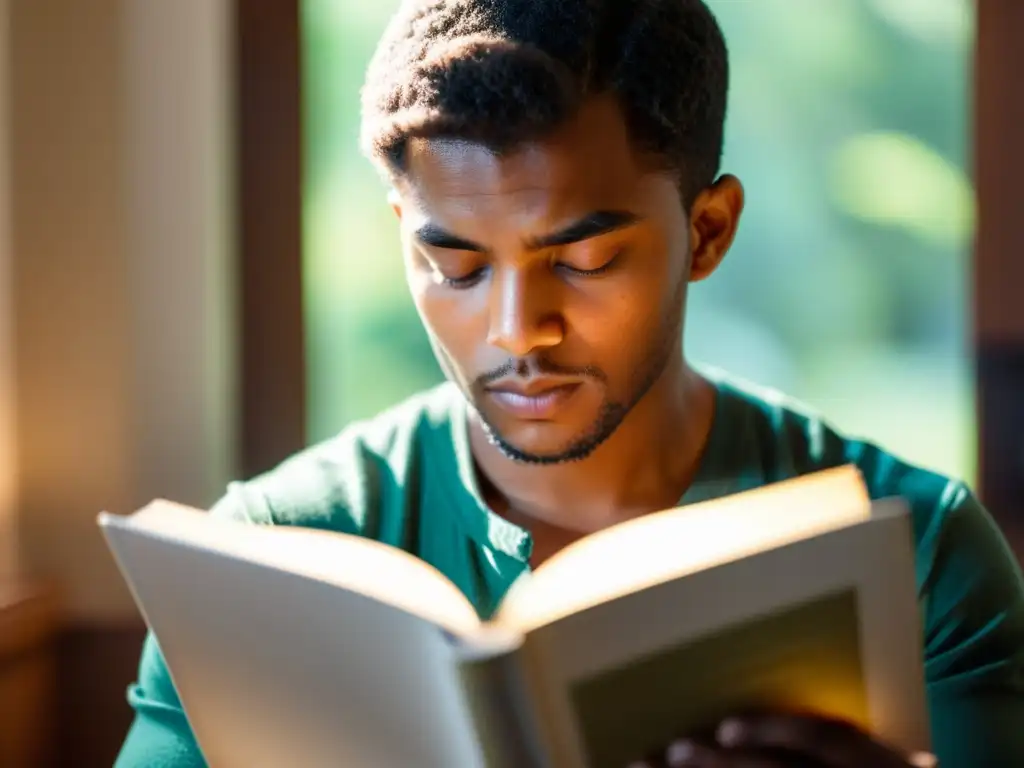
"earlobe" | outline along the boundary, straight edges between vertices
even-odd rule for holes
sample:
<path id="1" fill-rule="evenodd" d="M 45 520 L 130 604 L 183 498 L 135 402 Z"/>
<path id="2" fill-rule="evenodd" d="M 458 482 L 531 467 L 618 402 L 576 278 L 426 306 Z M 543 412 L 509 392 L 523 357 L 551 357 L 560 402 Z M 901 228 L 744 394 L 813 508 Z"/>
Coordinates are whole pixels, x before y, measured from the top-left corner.
<path id="1" fill-rule="evenodd" d="M 700 193 L 692 206 L 690 219 L 691 255 L 690 281 L 697 282 L 710 276 L 718 267 L 733 243 L 744 204 L 744 192 L 740 181 L 733 175 L 723 175 L 712 186 Z"/>

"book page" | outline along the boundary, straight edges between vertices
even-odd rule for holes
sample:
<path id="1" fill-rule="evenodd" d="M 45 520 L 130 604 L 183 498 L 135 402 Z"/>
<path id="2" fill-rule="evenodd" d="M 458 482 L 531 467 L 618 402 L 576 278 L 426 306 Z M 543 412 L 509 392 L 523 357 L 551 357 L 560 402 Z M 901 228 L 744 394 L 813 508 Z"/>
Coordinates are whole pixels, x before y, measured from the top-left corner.
<path id="1" fill-rule="evenodd" d="M 131 516 L 100 515 L 100 527 L 132 532 L 138 535 L 173 541 L 219 556 L 238 559 L 338 586 L 380 601 L 425 619 L 456 635 L 470 637 L 481 627 L 475 610 L 459 589 L 435 568 L 409 553 L 370 539 L 333 532 L 286 526 L 261 526 L 210 517 L 207 513 L 159 499 Z"/>
<path id="2" fill-rule="evenodd" d="M 870 500 L 858 469 L 844 466 L 708 502 L 644 516 L 591 535 L 568 547 L 511 588 L 495 620 L 526 633 L 586 608 L 673 579 L 867 519 L 870 515 Z"/>
<path id="3" fill-rule="evenodd" d="M 238 537 L 247 544 L 234 550 L 231 557 L 198 545 L 195 531 L 181 537 L 188 543 L 115 524 L 103 529 L 139 606 L 162 648 L 173 681 L 207 764 L 220 768 L 257 768 L 358 766 L 444 768 L 484 768 L 460 683 L 456 647 L 439 627 L 408 612 L 322 580 L 267 566 L 248 556 L 291 537 Z M 331 550 L 344 555 L 361 549 L 341 547 Z M 305 554 L 312 540 L 295 541 Z"/>
<path id="4" fill-rule="evenodd" d="M 871 725 L 860 643 L 856 591 L 844 589 L 715 629 L 708 634 L 674 643 L 631 662 L 584 678 L 569 687 L 570 703 L 576 715 L 585 753 L 593 759 L 592 768 L 620 768 L 636 757 L 638 747 L 664 743 L 665 735 L 707 731 L 742 708 L 789 708 L 836 715 L 867 729 Z M 630 717 L 622 718 L 622 702 L 630 701 Z"/>
<path id="5" fill-rule="evenodd" d="M 610 768 L 671 740 L 682 732 L 750 707 L 796 707 L 854 721 L 908 752 L 929 749 L 922 642 L 914 568 L 914 549 L 909 517 L 900 501 L 880 503 L 870 520 L 709 569 L 604 603 L 543 626 L 527 637 L 523 647 L 533 697 L 542 703 L 539 717 L 560 768 Z"/>

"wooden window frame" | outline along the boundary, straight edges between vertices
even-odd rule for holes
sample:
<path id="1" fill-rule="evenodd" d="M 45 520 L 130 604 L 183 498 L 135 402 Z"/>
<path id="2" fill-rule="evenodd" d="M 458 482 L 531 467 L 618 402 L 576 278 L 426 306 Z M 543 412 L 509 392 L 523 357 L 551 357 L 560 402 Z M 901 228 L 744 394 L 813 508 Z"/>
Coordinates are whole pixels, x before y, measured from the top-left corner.
<path id="1" fill-rule="evenodd" d="M 1024 235 L 1019 210 L 1024 198 L 1020 185 L 1024 175 L 1024 151 L 1019 138 L 1024 126 L 1024 92 L 1017 75 L 1024 70 L 1024 4 L 1018 0 L 979 0 L 976 5 L 976 32 L 973 101 L 973 156 L 978 215 L 975 246 L 970 270 L 973 275 L 974 361 L 977 404 L 980 496 L 1003 529 L 1020 558 L 1024 553 L 1024 296 Z"/>
<path id="2" fill-rule="evenodd" d="M 239 472 L 245 479 L 264 472 L 306 445 L 307 372 L 302 275 L 302 176 L 303 138 L 301 0 L 235 0 L 236 40 L 236 120 L 238 227 L 237 291 L 239 311 Z"/>

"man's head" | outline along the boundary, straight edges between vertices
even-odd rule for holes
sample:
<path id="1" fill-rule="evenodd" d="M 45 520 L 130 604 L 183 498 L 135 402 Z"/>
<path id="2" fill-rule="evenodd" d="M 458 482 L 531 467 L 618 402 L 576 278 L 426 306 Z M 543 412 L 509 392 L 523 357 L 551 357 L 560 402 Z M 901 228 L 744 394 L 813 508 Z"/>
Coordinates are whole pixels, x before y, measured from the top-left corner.
<path id="1" fill-rule="evenodd" d="M 442 367 L 473 403 L 495 444 L 514 459 L 544 463 L 580 459 L 602 443 L 681 355 L 681 338 L 687 283 L 713 272 L 731 242 L 742 205 L 742 189 L 733 177 L 719 178 L 728 71 L 724 40 L 712 15 L 700 0 L 406 0 L 384 35 L 369 69 L 363 97 L 363 144 L 393 183 L 395 208 L 401 219 L 409 285 Z"/>

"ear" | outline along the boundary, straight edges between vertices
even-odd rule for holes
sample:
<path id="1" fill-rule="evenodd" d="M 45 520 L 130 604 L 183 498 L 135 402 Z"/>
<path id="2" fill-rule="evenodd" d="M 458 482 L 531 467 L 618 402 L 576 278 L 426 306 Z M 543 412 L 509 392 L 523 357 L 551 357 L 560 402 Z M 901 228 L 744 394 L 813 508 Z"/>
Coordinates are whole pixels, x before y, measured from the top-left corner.
<path id="1" fill-rule="evenodd" d="M 744 192 L 741 182 L 733 175 L 723 175 L 712 186 L 700 192 L 692 206 L 690 216 L 690 232 L 691 254 L 690 282 L 695 282 L 705 279 L 715 271 L 733 243 L 744 205 Z"/>

